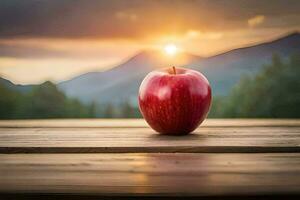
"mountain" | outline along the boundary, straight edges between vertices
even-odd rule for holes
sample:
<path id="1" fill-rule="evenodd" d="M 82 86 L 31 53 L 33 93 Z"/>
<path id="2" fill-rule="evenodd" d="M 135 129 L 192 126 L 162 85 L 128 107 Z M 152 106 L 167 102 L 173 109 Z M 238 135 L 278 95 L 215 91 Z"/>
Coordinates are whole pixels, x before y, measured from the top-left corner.
<path id="1" fill-rule="evenodd" d="M 32 85 L 23 85 L 15 84 L 8 80 L 0 77 L 0 85 L 2 85 L 11 90 L 15 90 L 21 92 L 26 92 L 30 91 L 30 90 L 32 87 Z"/>
<path id="2" fill-rule="evenodd" d="M 6 79 L 0 77 L 0 84 L 6 86 L 4 87 L 12 88 L 16 86 L 10 81 Z"/>
<path id="3" fill-rule="evenodd" d="M 271 59 L 274 54 L 280 55 L 283 59 L 287 57 L 292 54 L 297 53 L 300 55 L 300 34 L 296 32 L 286 36 L 272 41 L 248 47 L 237 49 L 205 59 L 193 63 L 187 66 L 191 68 L 199 71 L 205 75 L 208 79 L 212 87 L 213 93 L 215 95 L 226 95 L 231 89 L 240 79 L 242 76 L 247 75 L 252 76 L 261 70 L 264 65 L 270 63 Z"/>
<path id="4" fill-rule="evenodd" d="M 109 70 L 101 72 L 92 72 L 85 74 L 79 76 L 67 81 L 58 84 L 58 87 L 65 92 L 68 96 L 77 98 L 86 103 L 89 103 L 93 101 L 100 103 L 120 104 L 129 101 L 135 104 L 136 102 L 136 98 L 139 86 L 146 74 L 156 69 L 170 66 L 170 62 L 178 65 L 182 65 L 196 61 L 201 60 L 200 57 L 182 52 L 175 58 L 168 58 L 159 51 L 142 51 L 123 63 Z"/>
<path id="5" fill-rule="evenodd" d="M 170 66 L 170 63 L 176 63 L 176 66 L 185 66 L 200 71 L 207 77 L 211 84 L 213 91 L 213 95 L 227 95 L 231 89 L 240 79 L 244 75 L 254 75 L 261 70 L 264 65 L 270 63 L 273 54 L 277 54 L 284 58 L 294 53 L 300 53 L 300 34 L 297 32 L 275 40 L 268 42 L 243 48 L 232 50 L 222 54 L 206 58 L 202 58 L 184 53 L 177 56 L 175 62 L 173 58 L 167 59 L 158 52 L 150 51 L 144 51 L 139 53 L 123 63 L 109 70 L 102 72 L 92 72 L 84 74 L 67 81 L 58 84 L 58 87 L 62 90 L 69 96 L 77 98 L 84 102 L 88 103 L 94 101 L 100 103 L 120 104 L 129 101 L 136 106 L 138 88 L 141 82 L 147 73 L 157 68 Z"/>

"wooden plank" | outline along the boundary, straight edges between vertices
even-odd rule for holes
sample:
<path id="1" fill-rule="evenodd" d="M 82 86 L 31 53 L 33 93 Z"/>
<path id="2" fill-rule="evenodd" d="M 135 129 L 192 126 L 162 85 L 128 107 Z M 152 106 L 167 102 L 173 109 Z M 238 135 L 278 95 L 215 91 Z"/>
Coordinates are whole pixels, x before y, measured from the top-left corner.
<path id="1" fill-rule="evenodd" d="M 272 154 L 200 154 L 188 153 L 166 154 L 161 154 L 0 154 L 0 193 L 35 193 L 94 194 L 107 196 L 112 195 L 158 195 L 173 196 L 182 195 L 211 196 L 220 195 L 224 196 L 231 195 L 269 195 L 300 194 L 300 153 Z"/>
<path id="2" fill-rule="evenodd" d="M 0 153 L 74 153 L 78 152 L 83 153 L 89 153 L 93 152 L 104 153 L 157 152 L 238 152 L 300 152 L 300 127 L 240 127 L 200 127 L 193 134 L 185 136 L 167 136 L 159 135 L 149 128 L 54 128 L 0 128 Z"/>
<path id="3" fill-rule="evenodd" d="M 9 127 L 13 128 L 17 127 L 22 128 L 29 128 L 58 127 L 60 128 L 65 127 L 72 127 L 70 128 L 79 127 L 90 127 L 97 128 L 102 127 L 106 128 L 115 127 L 124 128 L 128 127 L 133 128 L 139 128 L 148 127 L 147 123 L 142 119 L 42 119 L 38 120 L 0 120 L 0 127 Z M 200 127 L 216 127 L 241 126 L 245 127 L 258 126 L 262 126 L 266 127 L 271 126 L 271 127 L 278 126 L 300 126 L 300 120 L 296 119 L 206 119 Z"/>

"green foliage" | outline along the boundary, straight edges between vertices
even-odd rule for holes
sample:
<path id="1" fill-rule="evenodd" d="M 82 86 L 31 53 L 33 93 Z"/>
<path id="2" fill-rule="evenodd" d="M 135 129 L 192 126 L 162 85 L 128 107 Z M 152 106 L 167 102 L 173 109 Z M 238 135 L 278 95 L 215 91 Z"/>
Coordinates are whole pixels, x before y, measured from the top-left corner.
<path id="1" fill-rule="evenodd" d="M 128 102 L 122 103 L 124 104 L 114 106 L 110 104 L 102 105 L 104 107 L 104 111 L 102 113 L 101 117 L 110 118 L 141 118 L 141 115 L 138 108 L 134 106 L 133 106 Z"/>
<path id="2" fill-rule="evenodd" d="M 263 71 L 254 78 L 246 77 L 242 78 L 238 85 L 233 89 L 228 97 L 221 97 L 215 98 L 211 112 L 209 116 L 212 117 L 253 117 L 276 118 L 299 118 L 300 116 L 300 55 L 295 55 L 291 56 L 288 62 L 283 62 L 277 55 L 273 55 L 272 64 L 265 67 Z"/>
<path id="3" fill-rule="evenodd" d="M 121 104 L 122 109 L 121 113 L 121 117 L 128 118 L 139 118 L 141 117 L 141 113 L 140 115 L 139 109 L 131 105 L 131 104 L 127 102 L 125 103 L 122 105 Z"/>
<path id="4" fill-rule="evenodd" d="M 19 94 L 11 90 L 7 89 L 4 85 L 0 85 L 0 119 L 10 119 L 14 117 L 14 108 L 16 104 L 18 97 L 19 99 Z"/>
<path id="5" fill-rule="evenodd" d="M 110 104 L 107 104 L 105 107 L 104 113 L 104 117 L 109 118 L 116 118 L 116 113 L 115 115 L 116 110 L 115 112 L 115 107 Z"/>
<path id="6" fill-rule="evenodd" d="M 65 96 L 62 92 L 58 90 L 56 86 L 48 81 L 40 85 L 34 87 L 31 92 L 25 94 L 18 92 L 10 90 L 2 85 L 0 85 L 0 92 L 1 96 L 0 101 L 0 118 L 5 119 L 13 119 L 40 118 L 66 118 L 89 117 L 95 117 L 95 107 L 94 103 L 89 106 L 82 105 L 78 100 L 70 99 Z"/>
<path id="7" fill-rule="evenodd" d="M 227 97 L 214 97 L 212 107 L 208 117 L 253 117 L 276 118 L 300 118 L 300 55 L 292 55 L 288 61 L 284 62 L 278 56 L 274 55 L 271 64 L 265 67 L 263 71 L 255 77 L 243 77 L 240 81 Z M 90 118 L 94 117 L 115 118 L 134 118 L 141 117 L 139 109 L 128 102 L 115 106 L 111 104 L 95 104 L 94 102 L 89 105 L 84 105 L 77 100 L 68 98 L 51 82 L 46 82 L 37 86 L 27 93 L 21 93 L 0 84 L 0 119 L 15 119 L 38 118 Z"/>

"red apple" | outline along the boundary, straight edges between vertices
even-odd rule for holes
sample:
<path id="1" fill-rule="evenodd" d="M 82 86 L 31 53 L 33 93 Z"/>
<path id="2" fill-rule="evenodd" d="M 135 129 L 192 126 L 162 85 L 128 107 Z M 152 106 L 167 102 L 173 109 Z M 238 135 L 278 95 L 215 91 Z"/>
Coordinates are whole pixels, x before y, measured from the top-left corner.
<path id="1" fill-rule="evenodd" d="M 163 134 L 180 135 L 187 134 L 195 130 L 207 116 L 211 102 L 211 89 L 208 80 L 199 72 L 189 69 L 172 67 L 174 68 L 171 68 L 150 72 L 145 78 L 141 84 L 139 91 L 139 107 L 143 116 L 149 125 L 156 131 Z"/>

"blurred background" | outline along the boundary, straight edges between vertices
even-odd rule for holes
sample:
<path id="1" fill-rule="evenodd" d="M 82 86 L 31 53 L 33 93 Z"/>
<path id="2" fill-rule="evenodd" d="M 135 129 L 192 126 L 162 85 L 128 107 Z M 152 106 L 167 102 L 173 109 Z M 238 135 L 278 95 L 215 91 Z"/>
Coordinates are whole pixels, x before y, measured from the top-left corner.
<path id="1" fill-rule="evenodd" d="M 139 85 L 148 72 L 156 69 L 173 66 L 190 68 L 201 72 L 208 78 L 213 90 L 213 103 L 209 116 L 210 117 L 300 118 L 300 0 L 220 0 L 216 1 L 202 0 L 111 0 L 107 1 L 79 0 L 0 0 L 0 119 L 56 118 L 124 118 L 141 117 L 138 109 L 137 96 Z"/>

